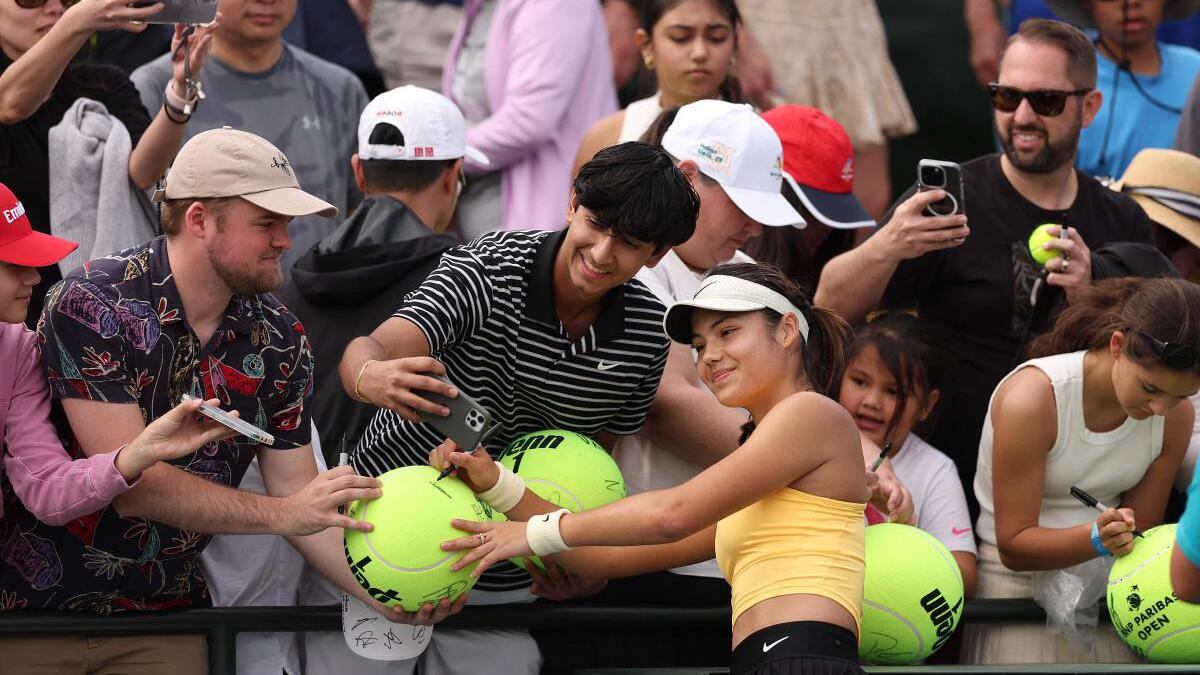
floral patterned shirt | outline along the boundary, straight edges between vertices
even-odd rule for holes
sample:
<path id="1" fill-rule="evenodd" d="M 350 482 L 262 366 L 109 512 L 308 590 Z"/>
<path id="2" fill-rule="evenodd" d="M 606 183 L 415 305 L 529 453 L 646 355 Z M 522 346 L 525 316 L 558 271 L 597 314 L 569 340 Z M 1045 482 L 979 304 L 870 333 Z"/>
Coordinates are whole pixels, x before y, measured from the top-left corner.
<path id="1" fill-rule="evenodd" d="M 240 416 L 273 434 L 278 452 L 298 448 L 310 442 L 309 403 L 312 393 L 313 358 L 301 323 L 271 295 L 234 296 L 219 327 L 203 346 L 187 322 L 169 264 L 164 237 L 143 245 L 89 262 L 50 290 L 38 327 L 38 338 L 53 396 L 138 405 L 145 420 L 157 418 L 178 403 L 183 393 L 221 400 L 223 409 L 240 411 Z M 210 536 L 141 518 L 121 516 L 111 505 L 59 528 L 39 522 L 20 504 L 6 480 L 2 486 L 5 518 L 0 519 L 0 609 L 90 610 L 102 614 L 127 610 L 161 609 L 209 604 L 207 588 L 197 559 Z M 258 446 L 245 436 L 234 436 L 171 463 L 179 468 L 222 485 L 237 487 Z"/>

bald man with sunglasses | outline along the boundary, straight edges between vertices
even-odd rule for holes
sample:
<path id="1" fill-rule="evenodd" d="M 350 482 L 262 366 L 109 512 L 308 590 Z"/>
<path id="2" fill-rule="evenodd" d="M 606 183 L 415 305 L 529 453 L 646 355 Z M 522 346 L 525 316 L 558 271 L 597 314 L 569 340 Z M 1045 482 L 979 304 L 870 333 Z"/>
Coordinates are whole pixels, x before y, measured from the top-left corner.
<path id="1" fill-rule="evenodd" d="M 930 441 L 955 459 L 964 485 L 971 485 L 983 419 L 994 387 L 1019 360 L 1025 341 L 1050 324 L 1054 311 L 1075 289 L 1093 282 L 1090 249 L 1114 241 L 1152 242 L 1150 220 L 1137 204 L 1073 169 L 1081 130 L 1091 124 L 1103 101 L 1096 85 L 1095 48 L 1083 33 L 1066 23 L 1032 18 L 1010 39 L 1001 60 L 998 81 L 988 86 L 996 132 L 1003 152 L 974 159 L 962 165 L 965 215 L 927 216 L 924 207 L 946 195 L 942 190 L 908 191 L 881 221 L 885 223 L 863 245 L 831 260 L 823 270 L 815 297 L 816 304 L 837 310 L 852 322 L 860 321 L 875 307 L 913 307 L 939 328 L 955 377 L 943 390 L 941 420 Z M 1059 225 L 1047 247 L 1061 253 L 1043 266 L 1032 260 L 1026 242 L 1035 228 L 1045 222 Z"/>

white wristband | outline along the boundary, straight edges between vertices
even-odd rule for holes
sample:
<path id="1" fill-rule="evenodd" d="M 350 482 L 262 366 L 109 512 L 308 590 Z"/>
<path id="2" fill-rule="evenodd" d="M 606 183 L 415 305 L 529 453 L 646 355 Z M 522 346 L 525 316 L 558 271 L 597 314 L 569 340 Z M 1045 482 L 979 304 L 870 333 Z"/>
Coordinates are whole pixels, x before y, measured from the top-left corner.
<path id="1" fill-rule="evenodd" d="M 532 552 L 539 556 L 545 556 L 569 550 L 569 546 L 565 544 L 560 531 L 560 521 L 563 515 L 571 512 L 564 508 L 549 514 L 535 516 L 528 521 L 526 530 L 527 542 Z"/>
<path id="2" fill-rule="evenodd" d="M 499 512 L 504 513 L 514 508 L 524 495 L 526 486 L 524 481 L 507 467 L 497 463 L 500 470 L 499 478 L 493 487 L 478 495 L 478 498 L 491 506 Z"/>

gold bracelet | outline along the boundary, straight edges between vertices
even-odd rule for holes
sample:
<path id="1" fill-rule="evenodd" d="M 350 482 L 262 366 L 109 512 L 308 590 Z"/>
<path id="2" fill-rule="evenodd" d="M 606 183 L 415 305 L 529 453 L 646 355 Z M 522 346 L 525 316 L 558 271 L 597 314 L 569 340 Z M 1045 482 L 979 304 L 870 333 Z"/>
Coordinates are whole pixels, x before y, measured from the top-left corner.
<path id="1" fill-rule="evenodd" d="M 367 404 L 372 404 L 372 402 L 364 397 L 360 392 L 360 386 L 362 378 L 368 365 L 377 361 L 374 359 L 369 359 L 363 363 L 356 378 L 354 389 L 355 398 L 361 402 Z"/>

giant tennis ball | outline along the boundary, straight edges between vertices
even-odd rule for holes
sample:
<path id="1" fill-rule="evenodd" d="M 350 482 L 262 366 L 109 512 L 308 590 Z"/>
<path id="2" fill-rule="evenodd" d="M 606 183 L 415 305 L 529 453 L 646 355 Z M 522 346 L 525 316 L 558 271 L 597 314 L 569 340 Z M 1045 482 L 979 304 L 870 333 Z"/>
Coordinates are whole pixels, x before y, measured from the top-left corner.
<path id="1" fill-rule="evenodd" d="M 406 611 L 416 611 L 425 602 L 436 603 L 444 597 L 452 601 L 474 585 L 470 566 L 457 572 L 450 571 L 452 564 L 464 555 L 461 551 L 446 552 L 440 549 L 441 542 L 464 535 L 450 525 L 451 519 L 488 520 L 484 506 L 463 482 L 456 479 L 436 480 L 439 472 L 430 466 L 409 466 L 392 470 L 378 477 L 382 484 L 382 496 L 378 499 L 352 502 L 346 512 L 349 517 L 374 523 L 373 531 L 344 530 L 344 546 L 347 560 L 357 581 L 375 599 L 390 606 L 401 605 Z"/>
<path id="2" fill-rule="evenodd" d="M 1126 644 L 1139 654 L 1156 663 L 1200 663 L 1200 605 L 1182 602 L 1173 594 L 1170 578 L 1170 562 L 1175 542 L 1175 523 L 1156 527 L 1146 532 L 1143 540 L 1136 539 L 1132 552 L 1117 559 L 1111 569 L 1107 591 L 1107 604 L 1113 626 Z"/>
<path id="3" fill-rule="evenodd" d="M 497 460 L 522 478 L 529 489 L 545 500 L 574 512 L 598 507 L 625 497 L 625 485 L 618 466 L 605 449 L 589 437 L 573 432 L 555 429 L 527 434 L 516 439 L 506 447 Z M 514 564 L 523 566 L 522 559 L 513 559 Z M 542 567 L 540 560 L 533 556 L 534 563 Z M 499 520 L 504 516 L 498 513 L 494 517 Z"/>
<path id="4" fill-rule="evenodd" d="M 1054 249 L 1050 250 L 1043 249 L 1043 245 L 1047 242 L 1059 238 L 1058 235 L 1049 232 L 1049 228 L 1058 227 L 1062 227 L 1054 223 L 1045 223 L 1037 226 L 1031 234 L 1028 241 L 1029 250 L 1032 257 L 1039 265 L 1044 265 L 1050 260 L 1061 256 L 1062 252 Z"/>
<path id="5" fill-rule="evenodd" d="M 864 602 L 859 655 L 862 660 L 873 663 L 894 665 L 914 663 L 926 658 L 943 645 L 953 633 L 960 619 L 964 600 L 964 588 L 960 570 L 950 551 L 935 537 L 917 528 L 900 524 L 886 523 L 868 527 L 866 533 L 866 570 L 864 588 Z"/>

